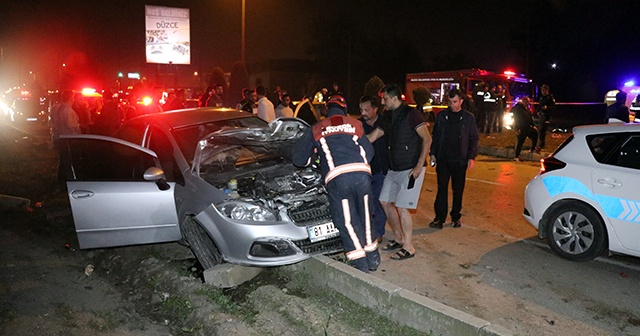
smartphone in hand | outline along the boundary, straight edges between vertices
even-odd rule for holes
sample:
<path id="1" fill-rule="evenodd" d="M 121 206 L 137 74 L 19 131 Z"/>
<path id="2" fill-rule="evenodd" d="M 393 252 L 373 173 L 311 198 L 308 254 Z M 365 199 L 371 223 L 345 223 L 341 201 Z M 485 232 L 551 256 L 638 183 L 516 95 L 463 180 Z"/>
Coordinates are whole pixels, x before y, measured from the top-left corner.
<path id="1" fill-rule="evenodd" d="M 413 188 L 415 183 L 415 179 L 413 175 L 414 174 L 410 174 L 409 178 L 408 187 L 406 188 L 411 189 Z"/>

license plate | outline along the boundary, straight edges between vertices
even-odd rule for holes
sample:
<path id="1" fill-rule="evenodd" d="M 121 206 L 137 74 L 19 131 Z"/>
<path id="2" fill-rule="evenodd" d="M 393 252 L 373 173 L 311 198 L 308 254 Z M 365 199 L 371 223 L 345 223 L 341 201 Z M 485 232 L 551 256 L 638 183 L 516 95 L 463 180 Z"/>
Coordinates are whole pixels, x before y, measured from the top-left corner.
<path id="1" fill-rule="evenodd" d="M 307 226 L 307 230 L 309 234 L 310 241 L 313 242 L 324 240 L 333 237 L 338 236 L 339 232 L 332 222 L 327 223 L 313 226 Z"/>

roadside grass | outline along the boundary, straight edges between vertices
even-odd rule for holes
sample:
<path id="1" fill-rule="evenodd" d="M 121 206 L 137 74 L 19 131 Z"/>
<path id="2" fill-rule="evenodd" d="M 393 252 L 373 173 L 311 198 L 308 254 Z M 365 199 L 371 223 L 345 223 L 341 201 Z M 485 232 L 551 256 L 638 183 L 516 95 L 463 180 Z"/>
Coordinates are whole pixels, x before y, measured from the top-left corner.
<path id="1" fill-rule="evenodd" d="M 190 300 L 186 297 L 179 295 L 172 295 L 163 300 L 159 308 L 162 312 L 165 317 L 173 324 L 181 323 L 187 319 L 194 310 L 194 308 Z"/>
<path id="2" fill-rule="evenodd" d="M 222 289 L 209 286 L 208 287 L 200 288 L 195 291 L 194 294 L 203 296 L 220 308 L 225 313 L 238 317 L 250 325 L 254 325 L 257 312 L 253 308 L 246 300 L 244 297 L 241 299 L 233 297 L 224 293 Z"/>
<path id="3" fill-rule="evenodd" d="M 78 323 L 75 316 L 74 312 L 67 306 L 63 304 L 58 304 L 55 310 L 56 315 L 60 316 L 62 319 L 62 324 L 64 327 L 71 328 L 76 328 L 78 327 Z"/>
<path id="4" fill-rule="evenodd" d="M 324 307 L 325 311 L 330 318 L 327 321 L 325 327 L 325 335 L 331 320 L 335 317 L 340 319 L 341 323 L 345 323 L 358 330 L 364 330 L 372 332 L 376 335 L 398 335 L 415 336 L 424 335 L 426 334 L 406 326 L 402 326 L 392 321 L 369 308 L 364 307 L 356 303 L 343 295 L 326 288 L 318 290 L 318 286 L 312 284 L 308 275 L 301 273 L 283 269 L 274 269 L 273 272 L 276 272 L 281 277 L 289 280 L 285 287 L 289 289 L 288 293 L 293 295 L 297 292 L 303 293 L 304 297 L 315 301 L 320 307 Z"/>

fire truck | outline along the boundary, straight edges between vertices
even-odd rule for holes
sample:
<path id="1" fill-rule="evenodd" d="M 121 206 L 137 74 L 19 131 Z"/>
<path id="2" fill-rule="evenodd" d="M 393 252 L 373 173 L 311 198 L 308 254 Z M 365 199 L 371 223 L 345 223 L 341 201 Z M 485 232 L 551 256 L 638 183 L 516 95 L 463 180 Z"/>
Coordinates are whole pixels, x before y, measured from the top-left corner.
<path id="1" fill-rule="evenodd" d="M 446 108 L 447 102 L 447 96 L 450 90 L 454 88 L 459 89 L 471 96 L 477 89 L 478 84 L 485 83 L 490 87 L 500 84 L 505 88 L 507 106 L 507 110 L 510 108 L 511 104 L 521 97 L 526 95 L 530 97 L 534 97 L 537 89 L 536 85 L 522 74 L 518 74 L 512 71 L 505 71 L 502 73 L 497 73 L 485 70 L 472 68 L 472 69 L 447 71 L 416 73 L 411 73 L 406 75 L 406 81 L 405 98 L 407 103 L 411 104 L 415 103 L 412 91 L 416 88 L 421 86 L 427 88 L 431 93 L 431 108 L 436 112 L 441 109 Z"/>

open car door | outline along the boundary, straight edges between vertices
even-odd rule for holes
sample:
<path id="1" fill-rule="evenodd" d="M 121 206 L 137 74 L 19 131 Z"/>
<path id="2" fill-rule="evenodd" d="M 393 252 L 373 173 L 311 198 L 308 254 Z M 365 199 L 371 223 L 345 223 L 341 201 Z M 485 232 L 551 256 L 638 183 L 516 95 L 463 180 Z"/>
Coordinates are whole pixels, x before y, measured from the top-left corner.
<path id="1" fill-rule="evenodd" d="M 148 149 L 120 139 L 95 135 L 74 135 L 60 137 L 60 153 L 67 182 L 67 189 L 80 248 L 95 248 L 175 241 L 181 238 L 174 197 L 175 182 L 166 182 L 156 154 Z"/>

